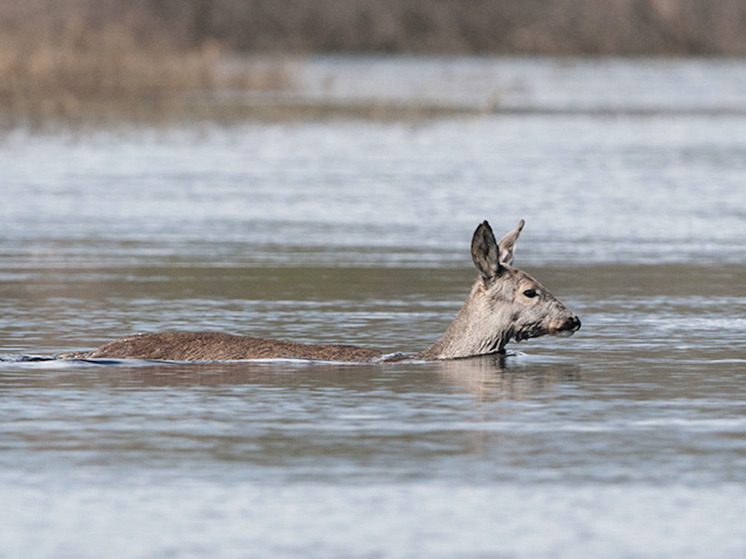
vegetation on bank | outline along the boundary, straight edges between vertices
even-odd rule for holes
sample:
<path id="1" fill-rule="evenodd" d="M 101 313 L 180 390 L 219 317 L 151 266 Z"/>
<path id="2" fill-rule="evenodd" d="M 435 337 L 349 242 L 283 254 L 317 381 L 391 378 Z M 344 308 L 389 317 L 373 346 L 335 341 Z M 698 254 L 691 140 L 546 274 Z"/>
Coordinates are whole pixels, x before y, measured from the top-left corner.
<path id="1" fill-rule="evenodd" d="M 216 118 L 235 116 L 236 107 L 206 103 L 204 98 L 211 93 L 230 91 L 263 91 L 284 89 L 289 85 L 291 64 L 278 59 L 271 62 L 256 60 L 231 65 L 225 63 L 230 53 L 216 41 L 205 41 L 192 45 L 184 45 L 164 27 L 161 34 L 156 32 L 157 25 L 146 17 L 153 2 L 133 2 L 129 10 L 122 10 L 117 3 L 102 1 L 87 0 L 58 2 L 51 0 L 29 0 L 23 3 L 10 0 L 0 0 L 0 126 L 23 124 L 35 127 L 57 122 L 89 124 L 117 120 L 165 121 L 190 116 Z"/>
<path id="2" fill-rule="evenodd" d="M 125 32 L 139 45 L 172 47 L 184 51 L 215 41 L 230 51 L 293 52 L 374 52 L 581 55 L 611 55 L 746 56 L 746 0 L 182 0 L 0 0 L 0 36 L 52 41 L 82 32 L 99 37 L 110 32 Z"/>
<path id="3" fill-rule="evenodd" d="M 190 0 L 191 9 L 184 9 L 185 2 L 178 2 L 182 16 L 193 23 L 183 28 L 189 30 L 186 39 L 195 42 L 216 37 L 235 49 L 285 51 L 451 53 L 638 56 L 643 55 L 707 56 L 720 55 L 737 56 L 746 54 L 746 0 L 352 0 Z M 174 2 L 160 2 L 164 12 L 174 8 Z"/>
<path id="4" fill-rule="evenodd" d="M 0 122 L 41 121 L 52 118 L 75 119 L 98 115 L 148 119 L 186 112 L 226 112 L 226 105 L 196 104 L 194 94 L 226 91 L 272 91 L 292 86 L 292 65 L 285 62 L 227 65 L 224 60 L 238 53 L 304 54 L 313 52 L 466 53 L 578 55 L 746 55 L 746 0 L 468 0 L 218 0 L 11 0 L 0 0 Z M 244 106 L 236 108 L 254 114 L 259 109 Z M 261 111 L 278 109 L 266 103 Z"/>

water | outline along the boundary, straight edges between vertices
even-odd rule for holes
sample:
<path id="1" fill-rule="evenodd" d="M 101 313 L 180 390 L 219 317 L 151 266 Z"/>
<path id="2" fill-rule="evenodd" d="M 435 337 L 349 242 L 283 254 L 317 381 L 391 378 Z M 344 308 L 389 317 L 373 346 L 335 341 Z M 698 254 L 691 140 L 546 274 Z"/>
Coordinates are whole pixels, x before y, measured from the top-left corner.
<path id="1" fill-rule="evenodd" d="M 477 105 L 496 89 L 520 110 L 417 121 L 344 121 L 139 129 L 125 134 L 6 134 L 0 150 L 0 314 L 0 555 L 10 557 L 190 556 L 255 557 L 741 557 L 746 549 L 746 436 L 745 369 L 746 175 L 746 64 L 736 61 L 585 61 L 450 59 L 321 59 L 304 66 L 308 90 L 339 98 L 355 94 L 365 75 L 380 86 L 375 95 L 422 100 L 423 91 L 440 91 L 438 101 Z M 347 342 L 413 353 L 431 344 L 455 315 L 475 274 L 467 251 L 472 230 L 486 217 L 500 235 L 524 217 L 528 222 L 517 247 L 516 264 L 534 275 L 580 316 L 584 327 L 572 338 L 531 340 L 505 361 L 487 358 L 441 363 L 399 363 L 371 366 L 285 362 L 202 364 L 27 362 L 18 357 L 90 348 L 114 337 L 140 331 L 208 329 L 317 342 Z M 383 89 L 386 74 L 399 77 Z"/>

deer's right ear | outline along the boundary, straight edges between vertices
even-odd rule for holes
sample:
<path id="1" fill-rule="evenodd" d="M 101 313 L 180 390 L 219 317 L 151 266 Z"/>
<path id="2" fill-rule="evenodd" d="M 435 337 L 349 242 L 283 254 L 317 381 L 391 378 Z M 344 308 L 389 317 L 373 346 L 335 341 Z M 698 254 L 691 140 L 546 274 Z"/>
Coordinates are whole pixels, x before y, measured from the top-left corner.
<path id="1" fill-rule="evenodd" d="M 488 222 L 484 221 L 476 230 L 473 236 L 471 247 L 472 258 L 475 266 L 480 272 L 483 279 L 488 280 L 498 275 L 501 267 L 499 255 L 500 251 L 493 232 Z"/>
<path id="2" fill-rule="evenodd" d="M 500 263 L 508 265 L 512 265 L 513 262 L 514 248 L 515 243 L 519 236 L 525 224 L 525 220 L 521 219 L 517 226 L 510 232 L 503 237 L 498 243 L 500 251 Z"/>

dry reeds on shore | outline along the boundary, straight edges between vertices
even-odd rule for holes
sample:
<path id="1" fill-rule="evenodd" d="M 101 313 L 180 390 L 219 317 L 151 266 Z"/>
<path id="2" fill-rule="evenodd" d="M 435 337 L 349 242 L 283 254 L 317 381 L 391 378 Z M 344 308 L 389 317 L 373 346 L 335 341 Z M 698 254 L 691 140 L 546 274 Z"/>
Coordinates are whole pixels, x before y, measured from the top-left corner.
<path id="1" fill-rule="evenodd" d="M 292 83 L 294 65 L 278 61 L 277 55 L 337 52 L 586 55 L 738 56 L 746 54 L 746 0 L 535 0 L 520 2 L 511 0 L 308 0 L 25 0 L 0 0 L 0 126 L 20 123 L 43 124 L 55 120 L 154 120 L 192 117 L 233 119 L 242 115 L 284 118 L 289 107 L 265 104 L 196 102 L 214 92 L 287 89 Z M 273 53 L 273 62 L 252 63 L 246 54 Z M 328 108 L 303 106 L 299 109 L 325 115 Z M 241 64 L 224 64 L 227 57 L 244 57 Z"/>
<path id="2" fill-rule="evenodd" d="M 0 124 L 15 125 L 22 123 L 37 126 L 55 122 L 97 122 L 113 120 L 152 120 L 179 118 L 206 111 L 207 104 L 194 101 L 215 91 L 248 91 L 286 88 L 290 80 L 287 64 L 253 63 L 249 61 L 229 67 L 221 62 L 225 54 L 216 42 L 208 41 L 191 48 L 177 48 L 169 41 L 140 40 L 137 31 L 127 22 L 109 23 L 95 30 L 76 11 L 75 16 L 60 17 L 56 27 L 48 25 L 36 26 L 37 33 L 28 33 L 28 29 L 0 29 Z"/>

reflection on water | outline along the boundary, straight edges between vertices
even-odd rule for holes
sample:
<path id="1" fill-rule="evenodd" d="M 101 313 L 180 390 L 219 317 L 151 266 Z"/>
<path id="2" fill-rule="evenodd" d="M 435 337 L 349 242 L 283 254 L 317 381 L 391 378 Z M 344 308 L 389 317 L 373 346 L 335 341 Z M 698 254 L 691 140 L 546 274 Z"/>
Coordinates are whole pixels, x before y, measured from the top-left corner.
<path id="1" fill-rule="evenodd" d="M 510 352 L 507 356 L 489 356 L 440 362 L 436 366 L 444 372 L 448 381 L 460 389 L 475 395 L 482 399 L 508 399 L 523 400 L 552 391 L 560 384 L 580 379 L 581 368 L 578 364 L 543 362 L 527 364 L 522 362 L 527 357 Z"/>
<path id="2" fill-rule="evenodd" d="M 746 235 L 745 157 L 746 123 L 740 110 L 742 62 L 580 62 L 563 74 L 560 62 L 467 60 L 454 73 L 480 76 L 500 89 L 522 80 L 502 101 L 560 107 L 576 99 L 580 110 L 483 115 L 415 123 L 343 121 L 136 132 L 85 137 L 10 135 L 3 139 L 0 221 L 0 486 L 5 505 L 0 511 L 0 556 L 103 556 L 114 547 L 127 557 L 170 555 L 289 556 L 734 557 L 745 552 L 746 410 L 743 397 Z M 512 355 L 432 363 L 410 361 L 373 365 L 282 362 L 201 364 L 19 360 L 20 355 L 50 356 L 58 352 L 91 348 L 112 338 L 141 331 L 204 329 L 325 343 L 344 342 L 415 354 L 433 343 L 456 314 L 474 277 L 468 246 L 475 225 L 486 218 L 501 232 L 526 219 L 515 260 L 581 316 L 584 327 L 571 338 L 543 338 L 512 346 Z M 327 58 L 308 68 L 309 75 L 336 69 L 329 96 L 365 86 L 366 66 Z M 413 92 L 423 76 L 379 59 L 370 74 L 393 72 Z M 641 107 L 667 103 L 667 111 L 587 111 L 588 106 Z M 431 81 L 443 74 L 433 59 L 419 68 Z M 614 87 L 615 75 L 633 77 L 630 88 Z M 457 95 L 458 79 L 442 89 L 443 96 Z M 703 82 L 721 84 L 703 100 Z M 482 93 L 469 86 L 462 99 Z"/>

